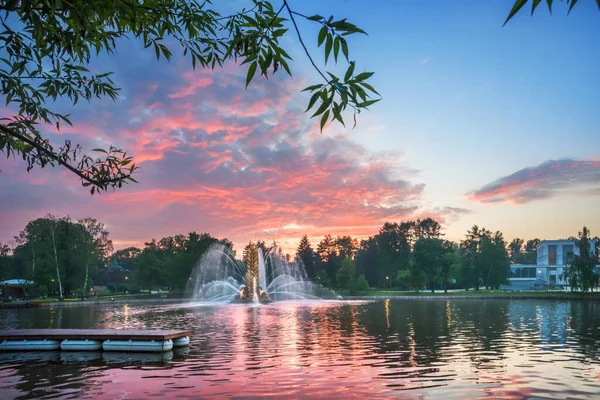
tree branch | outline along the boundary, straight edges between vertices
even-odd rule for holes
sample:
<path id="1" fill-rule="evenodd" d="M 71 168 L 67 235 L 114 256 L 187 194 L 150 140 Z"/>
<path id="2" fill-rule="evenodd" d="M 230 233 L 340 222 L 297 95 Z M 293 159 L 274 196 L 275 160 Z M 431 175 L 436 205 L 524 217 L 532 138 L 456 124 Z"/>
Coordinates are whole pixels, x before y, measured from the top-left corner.
<path id="1" fill-rule="evenodd" d="M 34 147 L 39 151 L 43 153 L 77 175 L 83 180 L 98 187 L 102 187 L 107 184 L 118 182 L 131 176 L 130 174 L 117 178 L 113 178 L 101 181 L 89 177 L 76 168 L 64 161 L 53 152 L 40 145 L 26 136 L 19 133 L 0 124 L 0 130 L 6 134 L 14 137 Z"/>
<path id="2" fill-rule="evenodd" d="M 299 40 L 301 45 L 303 48 L 306 54 L 313 66 L 328 84 L 330 82 L 318 67 L 312 58 L 301 36 L 301 34 L 293 15 L 294 13 L 290 8 L 287 0 L 283 0 L 283 3 L 287 10 L 290 16 L 290 18 L 293 24 Z"/>

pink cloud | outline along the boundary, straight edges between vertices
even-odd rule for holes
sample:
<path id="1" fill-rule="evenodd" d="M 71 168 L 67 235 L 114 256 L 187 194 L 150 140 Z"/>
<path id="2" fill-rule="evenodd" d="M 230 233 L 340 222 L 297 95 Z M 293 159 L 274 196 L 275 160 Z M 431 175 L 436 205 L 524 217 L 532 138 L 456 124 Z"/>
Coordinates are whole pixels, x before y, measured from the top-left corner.
<path id="1" fill-rule="evenodd" d="M 580 186 L 587 186 L 591 194 L 598 192 L 600 177 L 600 161 L 594 160 L 578 160 L 565 159 L 561 160 L 549 160 L 537 166 L 525 168 L 507 176 L 498 179 L 477 190 L 467 193 L 467 197 L 473 201 L 484 203 L 509 202 L 515 204 L 523 204 L 560 195 L 565 191 Z"/>
<path id="2" fill-rule="evenodd" d="M 251 239 L 276 239 L 292 249 L 303 233 L 315 238 L 328 234 L 364 237 L 374 234 L 385 221 L 415 218 L 423 214 L 421 200 L 424 184 L 417 182 L 418 172 L 403 164 L 402 155 L 392 152 L 374 154 L 345 134 L 336 134 L 336 124 L 322 134 L 318 131 L 318 121 L 310 120 L 303 112 L 306 102 L 298 93 L 305 82 L 301 79 L 291 80 L 282 75 L 266 80 L 260 78 L 246 90 L 243 71 L 218 73 L 203 71 L 193 74 L 168 69 L 155 76 L 164 76 L 165 82 L 139 82 L 127 88 L 131 101 L 108 104 L 101 114 L 92 108 L 63 134 L 86 139 L 89 143 L 99 138 L 126 148 L 141 168 L 137 178 L 140 184 L 91 198 L 74 177 L 65 172 L 53 180 L 45 178 L 36 185 L 27 177 L 18 178 L 19 188 L 0 201 L 0 219 L 8 214 L 17 215 L 9 227 L 0 227 L 0 240 L 18 233 L 29 219 L 49 212 L 68 213 L 75 218 L 92 216 L 106 223 L 117 248 L 165 236 L 197 230 L 232 239 L 239 246 Z M 0 191 L 18 180 L 10 175 L 8 183 L 0 181 Z M 23 210 L 18 199 L 30 198 L 30 206 Z M 444 217 L 445 212 L 433 209 L 430 214 Z"/>
<path id="3" fill-rule="evenodd" d="M 206 77 L 199 77 L 191 82 L 189 85 L 174 93 L 167 96 L 172 99 L 186 97 L 191 96 L 196 94 L 197 90 L 201 88 L 205 88 L 213 84 L 213 79 Z"/>

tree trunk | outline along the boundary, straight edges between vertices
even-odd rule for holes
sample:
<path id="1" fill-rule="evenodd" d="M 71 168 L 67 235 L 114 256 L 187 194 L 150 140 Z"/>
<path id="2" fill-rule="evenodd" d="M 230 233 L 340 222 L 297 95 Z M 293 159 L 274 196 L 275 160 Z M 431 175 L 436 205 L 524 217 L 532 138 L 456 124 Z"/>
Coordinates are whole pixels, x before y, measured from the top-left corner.
<path id="1" fill-rule="evenodd" d="M 32 245 L 32 275 L 34 278 L 35 280 L 35 266 L 36 268 L 35 261 L 35 248 L 33 244 Z"/>
<path id="2" fill-rule="evenodd" d="M 57 279 L 59 287 L 59 296 L 62 301 L 63 297 L 63 289 L 60 274 L 58 262 L 57 251 L 54 232 L 52 232 L 52 241 L 54 253 L 55 266 L 56 268 Z"/>
<path id="3" fill-rule="evenodd" d="M 85 278 L 83 287 L 82 298 L 84 298 L 86 294 L 87 286 L 88 282 L 89 270 L 89 264 L 90 263 L 86 262 L 85 267 Z"/>

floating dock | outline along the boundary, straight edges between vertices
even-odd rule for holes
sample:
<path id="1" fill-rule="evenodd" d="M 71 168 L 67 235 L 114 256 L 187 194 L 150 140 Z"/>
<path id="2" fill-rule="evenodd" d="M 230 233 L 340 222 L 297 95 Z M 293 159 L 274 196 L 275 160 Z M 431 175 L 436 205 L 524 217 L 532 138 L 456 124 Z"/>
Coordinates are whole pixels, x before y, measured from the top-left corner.
<path id="1" fill-rule="evenodd" d="M 8 330 L 0 330 L 0 350 L 8 351 L 47 350 L 84 351 L 95 351 L 102 350 L 106 351 L 135 352 L 166 352 L 178 347 L 189 346 L 189 338 L 192 334 L 192 330 L 133 330 L 111 329 L 12 329 Z"/>

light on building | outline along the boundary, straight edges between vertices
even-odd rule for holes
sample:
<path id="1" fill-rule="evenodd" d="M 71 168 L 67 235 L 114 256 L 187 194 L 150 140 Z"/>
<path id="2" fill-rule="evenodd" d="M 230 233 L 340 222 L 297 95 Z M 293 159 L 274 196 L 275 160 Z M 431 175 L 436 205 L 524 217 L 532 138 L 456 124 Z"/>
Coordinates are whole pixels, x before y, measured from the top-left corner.
<path id="1" fill-rule="evenodd" d="M 538 274 L 541 274 L 543 272 L 540 270 L 538 270 Z"/>

